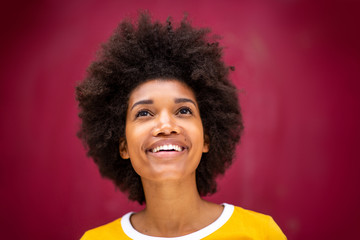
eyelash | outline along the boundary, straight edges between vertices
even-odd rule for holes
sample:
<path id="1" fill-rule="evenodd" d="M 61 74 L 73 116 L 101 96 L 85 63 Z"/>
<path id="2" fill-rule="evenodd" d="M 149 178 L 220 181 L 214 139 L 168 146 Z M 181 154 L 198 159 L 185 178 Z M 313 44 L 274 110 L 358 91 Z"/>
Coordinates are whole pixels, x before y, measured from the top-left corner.
<path id="1" fill-rule="evenodd" d="M 190 108 L 186 107 L 181 107 L 177 112 L 177 113 L 182 115 L 186 115 L 190 114 L 191 115 L 192 114 L 192 110 Z M 188 112 L 186 113 L 182 113 L 180 112 L 184 110 Z"/>
<path id="2" fill-rule="evenodd" d="M 150 112 L 152 111 L 147 110 L 143 109 L 145 110 L 140 110 L 136 113 L 135 118 L 136 119 L 140 117 L 145 117 L 152 116 L 154 115 Z M 181 107 L 176 113 L 176 114 L 183 115 L 192 115 L 193 113 L 191 109 L 187 107 Z M 187 111 L 185 112 L 182 111 Z"/>
<path id="3" fill-rule="evenodd" d="M 152 116 L 152 113 L 148 110 L 141 110 L 137 112 L 135 116 L 135 118 L 144 117 L 150 116 L 149 115 Z M 143 113 L 150 114 L 148 115 L 143 115 L 141 114 L 145 114 Z"/>

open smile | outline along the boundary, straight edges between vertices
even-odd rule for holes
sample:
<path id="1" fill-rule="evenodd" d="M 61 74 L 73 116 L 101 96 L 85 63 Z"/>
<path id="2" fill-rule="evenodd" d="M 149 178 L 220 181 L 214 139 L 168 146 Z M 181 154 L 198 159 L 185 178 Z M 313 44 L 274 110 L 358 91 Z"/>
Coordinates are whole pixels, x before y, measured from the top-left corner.
<path id="1" fill-rule="evenodd" d="M 167 139 L 165 140 L 161 140 L 156 142 L 152 144 L 147 148 L 146 153 L 157 157 L 164 158 L 170 158 L 179 156 L 183 154 L 188 150 L 188 146 L 186 145 L 181 141 L 176 140 L 172 139 Z"/>
<path id="2" fill-rule="evenodd" d="M 166 152 L 171 151 L 182 152 L 185 148 L 178 145 L 168 144 L 164 144 L 166 145 L 161 145 L 151 149 L 149 150 L 153 153 L 156 153 L 162 151 L 168 151 Z"/>

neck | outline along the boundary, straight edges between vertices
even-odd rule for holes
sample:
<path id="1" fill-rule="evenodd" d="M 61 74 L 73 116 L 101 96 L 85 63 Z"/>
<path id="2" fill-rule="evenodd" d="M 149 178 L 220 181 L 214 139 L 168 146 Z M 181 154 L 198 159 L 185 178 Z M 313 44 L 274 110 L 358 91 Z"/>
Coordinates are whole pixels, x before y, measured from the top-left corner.
<path id="1" fill-rule="evenodd" d="M 135 229 L 145 234 L 153 236 L 172 237 L 185 235 L 200 229 L 206 226 L 215 220 L 221 213 L 222 207 L 202 200 L 197 190 L 195 176 L 193 178 L 183 179 L 180 181 L 169 181 L 155 182 L 142 179 L 146 200 L 146 208 L 141 212 L 134 215 L 131 220 Z M 216 207 L 217 212 L 214 211 Z"/>
<path id="2" fill-rule="evenodd" d="M 145 181 L 143 181 L 144 190 L 146 199 L 146 209 L 148 213 L 153 213 L 163 211 L 164 214 L 168 213 L 172 213 L 171 215 L 180 216 L 176 213 L 181 213 L 182 216 L 185 210 L 190 207 L 193 208 L 198 208 L 201 203 L 203 202 L 198 193 L 195 182 L 195 178 L 192 180 L 173 181 L 155 182 L 149 182 L 149 184 Z"/>

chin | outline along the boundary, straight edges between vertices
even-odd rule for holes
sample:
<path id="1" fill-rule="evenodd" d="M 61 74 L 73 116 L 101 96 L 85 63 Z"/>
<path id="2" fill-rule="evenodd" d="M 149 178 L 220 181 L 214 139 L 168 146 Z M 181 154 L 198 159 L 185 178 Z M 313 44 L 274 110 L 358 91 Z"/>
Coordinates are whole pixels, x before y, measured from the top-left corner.
<path id="1" fill-rule="evenodd" d="M 160 182 L 183 181 L 188 178 L 190 179 L 193 178 L 195 179 L 195 174 L 187 173 L 187 174 L 183 172 L 167 170 L 164 170 L 164 171 L 153 174 L 150 179 L 153 181 Z"/>

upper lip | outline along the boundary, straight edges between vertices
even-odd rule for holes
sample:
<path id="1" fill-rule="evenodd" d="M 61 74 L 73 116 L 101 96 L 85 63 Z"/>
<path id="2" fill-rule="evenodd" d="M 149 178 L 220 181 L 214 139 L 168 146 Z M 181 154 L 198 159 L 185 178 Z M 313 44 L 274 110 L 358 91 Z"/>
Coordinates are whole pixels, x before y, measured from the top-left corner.
<path id="1" fill-rule="evenodd" d="M 182 141 L 175 139 L 161 139 L 163 140 L 159 140 L 153 143 L 147 148 L 146 147 L 146 151 L 150 151 L 155 148 L 159 146 L 168 145 L 176 145 L 182 147 L 184 149 L 188 148 L 188 146 Z"/>

